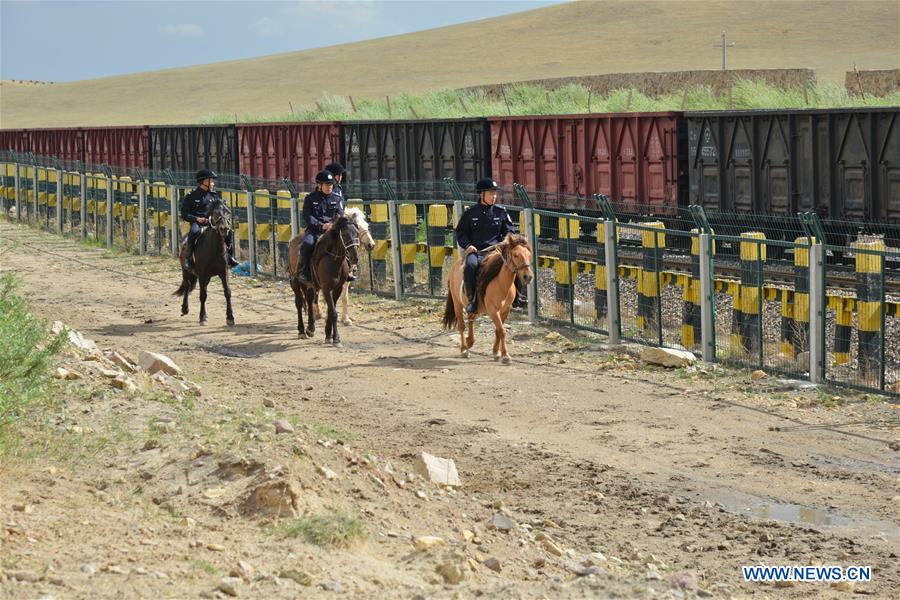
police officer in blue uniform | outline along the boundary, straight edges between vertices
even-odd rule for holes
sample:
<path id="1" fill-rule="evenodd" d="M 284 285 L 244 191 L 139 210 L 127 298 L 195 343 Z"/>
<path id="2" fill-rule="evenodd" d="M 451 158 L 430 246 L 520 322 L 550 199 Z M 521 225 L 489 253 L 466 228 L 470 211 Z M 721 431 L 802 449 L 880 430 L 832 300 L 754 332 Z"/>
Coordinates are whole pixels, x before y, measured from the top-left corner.
<path id="1" fill-rule="evenodd" d="M 476 183 L 476 191 L 479 195 L 479 203 L 467 209 L 460 219 L 455 231 L 457 243 L 465 251 L 466 259 L 463 278 L 469 303 L 466 308 L 466 312 L 473 313 L 477 310 L 477 302 L 475 294 L 477 268 L 484 258 L 480 251 L 503 241 L 509 233 L 516 233 L 517 230 L 505 208 L 496 204 L 500 194 L 500 187 L 497 182 L 490 178 L 483 178 Z"/>
<path id="2" fill-rule="evenodd" d="M 190 270 L 194 268 L 193 250 L 203 226 L 208 224 L 208 214 L 211 203 L 215 199 L 220 199 L 220 195 L 215 190 L 216 173 L 207 169 L 202 169 L 196 173 L 197 187 L 186 195 L 181 201 L 181 219 L 191 224 L 187 240 L 187 255 L 185 263 L 186 268 Z M 234 258 L 233 236 L 231 231 L 226 241 L 228 266 L 233 267 L 239 264 Z"/>
<path id="3" fill-rule="evenodd" d="M 330 229 L 333 221 L 344 213 L 341 198 L 334 193 L 335 179 L 331 172 L 324 170 L 316 174 L 317 189 L 306 196 L 304 200 L 303 211 L 303 218 L 307 225 L 300 249 L 300 263 L 298 267 L 298 275 L 300 280 L 305 283 L 310 282 L 310 260 L 315 244 L 319 237 Z"/>
<path id="4" fill-rule="evenodd" d="M 346 175 L 346 170 L 344 166 L 339 163 L 330 163 L 324 169 L 333 175 L 335 181 L 333 191 L 334 194 L 341 198 L 342 211 L 346 211 L 346 198 L 345 198 L 342 186 L 343 180 Z"/>

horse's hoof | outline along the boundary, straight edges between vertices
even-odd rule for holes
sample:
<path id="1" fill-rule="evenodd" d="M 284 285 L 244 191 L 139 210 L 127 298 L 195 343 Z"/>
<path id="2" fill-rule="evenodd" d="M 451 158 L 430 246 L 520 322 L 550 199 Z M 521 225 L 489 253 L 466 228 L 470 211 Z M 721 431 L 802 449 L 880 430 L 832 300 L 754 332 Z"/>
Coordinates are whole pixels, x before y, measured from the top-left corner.
<path id="1" fill-rule="evenodd" d="M 460 352 L 460 357 L 465 358 L 469 358 L 469 354 L 468 350 L 467 350 Z"/>
<path id="2" fill-rule="evenodd" d="M 307 339 L 308 335 L 304 332 L 299 332 L 298 334 L 298 338 L 301 339 Z"/>
<path id="3" fill-rule="evenodd" d="M 500 359 L 500 355 L 499 354 L 495 354 L 493 358 L 494 358 L 494 361 L 498 361 Z"/>
<path id="4" fill-rule="evenodd" d="M 182 310 L 181 312 L 181 316 L 185 316 L 189 314 L 189 311 L 185 310 Z"/>
<path id="5" fill-rule="evenodd" d="M 202 319 L 199 321 L 200 325 L 206 326 L 208 322 L 207 319 Z"/>
<path id="6" fill-rule="evenodd" d="M 511 363 L 511 359 L 510 356 L 506 356 L 502 357 L 502 363 L 505 364 L 509 364 Z"/>
<path id="7" fill-rule="evenodd" d="M 333 345 L 336 348 L 343 348 L 343 344 L 339 341 L 338 342 L 334 342 Z"/>
<path id="8" fill-rule="evenodd" d="M 227 318 L 226 323 L 228 326 L 234 326 L 235 324 L 235 320 L 233 319 L 228 319 Z"/>

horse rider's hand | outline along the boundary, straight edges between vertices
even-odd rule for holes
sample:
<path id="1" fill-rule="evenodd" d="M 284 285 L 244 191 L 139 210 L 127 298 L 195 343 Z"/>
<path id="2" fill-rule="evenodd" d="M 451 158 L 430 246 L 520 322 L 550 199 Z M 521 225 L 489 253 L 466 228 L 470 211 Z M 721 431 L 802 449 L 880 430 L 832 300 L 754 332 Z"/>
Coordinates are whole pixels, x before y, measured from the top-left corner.
<path id="1" fill-rule="evenodd" d="M 465 250 L 465 254 L 468 255 L 477 252 L 477 248 L 473 245 L 469 245 Z"/>
<path id="2" fill-rule="evenodd" d="M 332 227 L 332 223 L 328 222 L 330 223 L 325 223 L 323 226 L 323 230 L 326 232 L 330 230 Z"/>
<path id="3" fill-rule="evenodd" d="M 196 220 L 197 223 L 201 225 L 203 225 L 207 224 L 208 220 L 208 218 L 204 217 L 197 217 Z"/>

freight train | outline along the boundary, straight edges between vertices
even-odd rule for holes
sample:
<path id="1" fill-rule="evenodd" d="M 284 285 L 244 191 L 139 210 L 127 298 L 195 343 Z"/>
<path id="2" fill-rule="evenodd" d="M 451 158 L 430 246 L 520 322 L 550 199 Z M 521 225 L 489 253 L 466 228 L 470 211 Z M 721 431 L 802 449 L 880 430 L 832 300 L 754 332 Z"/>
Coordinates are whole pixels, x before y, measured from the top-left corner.
<path id="1" fill-rule="evenodd" d="M 900 107 L 854 109 L 680 112 L 497 117 L 437 120 L 272 123 L 12 130 L 0 130 L 0 149 L 81 162 L 154 172 L 166 169 L 186 174 L 205 166 L 223 173 L 243 174 L 255 181 L 311 182 L 316 171 L 331 161 L 347 164 L 352 182 L 364 186 L 377 180 L 433 182 L 448 176 L 465 183 L 490 175 L 504 185 L 519 183 L 531 192 L 538 207 L 599 216 L 594 194 L 609 196 L 618 216 L 656 216 L 669 221 L 691 203 L 703 206 L 712 213 L 751 213 L 761 216 L 747 223 L 765 229 L 765 220 L 812 210 L 829 219 L 865 222 L 894 239 L 900 228 Z M 773 227 L 766 233 L 789 242 L 798 233 Z"/>

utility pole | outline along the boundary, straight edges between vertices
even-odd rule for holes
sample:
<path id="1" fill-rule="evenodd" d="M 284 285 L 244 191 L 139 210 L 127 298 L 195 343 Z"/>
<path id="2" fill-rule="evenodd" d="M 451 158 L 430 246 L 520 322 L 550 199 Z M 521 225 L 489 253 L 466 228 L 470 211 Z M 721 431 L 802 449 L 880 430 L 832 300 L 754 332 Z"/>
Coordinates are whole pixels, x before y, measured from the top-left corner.
<path id="1" fill-rule="evenodd" d="M 722 38 L 720 44 L 715 44 L 711 47 L 722 49 L 722 69 L 723 71 L 727 70 L 727 47 L 735 47 L 735 42 L 727 42 L 726 33 L 725 31 L 722 31 Z"/>

